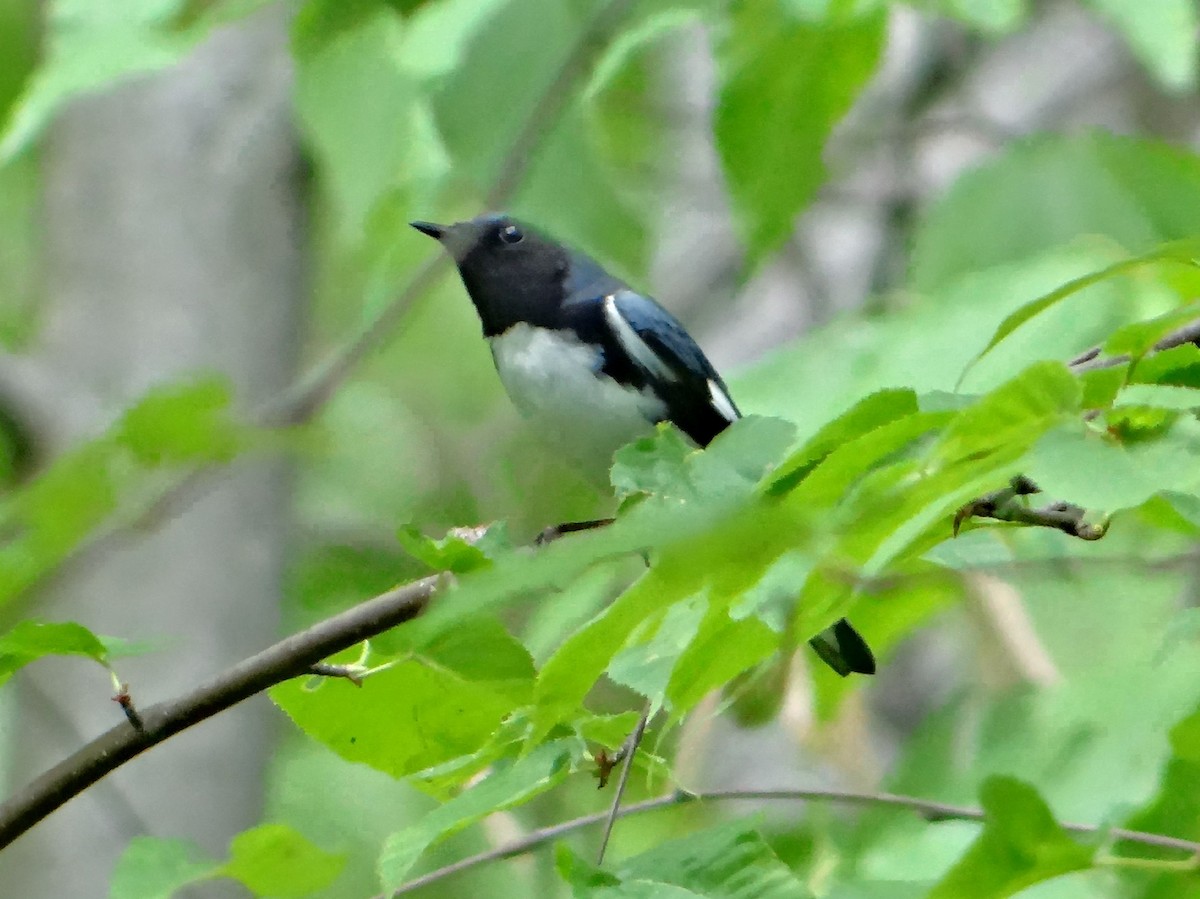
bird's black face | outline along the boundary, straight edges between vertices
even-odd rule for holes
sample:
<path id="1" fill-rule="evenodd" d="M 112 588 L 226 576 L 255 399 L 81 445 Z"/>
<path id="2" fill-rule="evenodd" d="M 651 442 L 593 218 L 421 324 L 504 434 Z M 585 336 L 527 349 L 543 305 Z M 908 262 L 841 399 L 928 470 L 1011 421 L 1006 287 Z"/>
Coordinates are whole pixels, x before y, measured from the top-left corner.
<path id="1" fill-rule="evenodd" d="M 507 216 L 488 213 L 468 221 L 445 226 L 424 222 L 412 222 L 414 228 L 438 240 L 454 258 L 465 286 L 481 318 L 485 335 L 500 334 L 519 321 L 554 328 L 563 296 L 563 282 L 569 267 L 568 251 L 535 230 Z"/>

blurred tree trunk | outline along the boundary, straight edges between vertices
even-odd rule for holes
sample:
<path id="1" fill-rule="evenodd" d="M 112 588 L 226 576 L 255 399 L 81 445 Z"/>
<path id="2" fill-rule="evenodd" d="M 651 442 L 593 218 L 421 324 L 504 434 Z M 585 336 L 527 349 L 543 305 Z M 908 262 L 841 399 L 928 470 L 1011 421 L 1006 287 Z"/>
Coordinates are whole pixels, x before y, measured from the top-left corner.
<path id="1" fill-rule="evenodd" d="M 231 378 L 243 409 L 279 391 L 292 374 L 305 286 L 306 229 L 299 158 L 290 119 L 286 15 L 277 7 L 216 35 L 178 67 L 71 107 L 49 135 L 44 152 L 47 301 L 37 352 L 23 384 L 49 428 L 43 436 L 55 452 L 106 427 L 127 403 L 153 385 L 190 372 L 218 370 Z M 157 652 L 117 664 L 137 702 L 144 705 L 172 696 L 262 647 L 276 636 L 289 498 L 287 473 L 281 461 L 245 460 L 173 519 L 76 563 L 38 598 L 38 617 L 81 621 L 99 632 L 157 642 Z M 103 896 L 117 857 L 136 833 L 193 839 L 211 853 L 223 853 L 230 836 L 259 820 L 262 776 L 273 734 L 274 712 L 259 698 L 177 737 L 71 802 L 0 856 L 3 895 L 26 898 Z M 54 662 L 23 678 L 17 733 L 17 780 L 22 782 L 120 720 L 107 683 L 95 667 Z M 228 894 L 214 885 L 205 894 Z"/>

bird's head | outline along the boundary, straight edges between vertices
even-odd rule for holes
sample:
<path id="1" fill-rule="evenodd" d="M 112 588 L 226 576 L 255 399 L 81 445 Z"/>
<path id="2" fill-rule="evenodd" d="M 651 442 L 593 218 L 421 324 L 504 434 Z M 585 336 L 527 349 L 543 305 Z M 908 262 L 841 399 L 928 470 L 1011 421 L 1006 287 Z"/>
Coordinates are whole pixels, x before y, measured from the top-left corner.
<path id="1" fill-rule="evenodd" d="M 421 221 L 411 223 L 417 230 L 438 240 L 455 261 L 468 292 L 478 311 L 487 334 L 499 333 L 518 321 L 545 323 L 556 313 L 563 298 L 563 282 L 570 269 L 570 253 L 564 247 L 527 225 L 503 214 L 487 214 L 447 226 Z"/>

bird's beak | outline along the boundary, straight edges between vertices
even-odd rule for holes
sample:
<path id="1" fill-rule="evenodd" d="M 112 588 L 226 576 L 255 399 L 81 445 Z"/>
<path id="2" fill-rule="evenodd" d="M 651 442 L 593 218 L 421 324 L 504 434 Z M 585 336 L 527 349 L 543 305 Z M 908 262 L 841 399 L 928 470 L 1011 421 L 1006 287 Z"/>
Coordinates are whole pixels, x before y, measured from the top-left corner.
<path id="1" fill-rule="evenodd" d="M 440 241 L 446 234 L 449 229 L 447 226 L 437 224 L 423 221 L 414 221 L 409 224 L 420 232 Z"/>

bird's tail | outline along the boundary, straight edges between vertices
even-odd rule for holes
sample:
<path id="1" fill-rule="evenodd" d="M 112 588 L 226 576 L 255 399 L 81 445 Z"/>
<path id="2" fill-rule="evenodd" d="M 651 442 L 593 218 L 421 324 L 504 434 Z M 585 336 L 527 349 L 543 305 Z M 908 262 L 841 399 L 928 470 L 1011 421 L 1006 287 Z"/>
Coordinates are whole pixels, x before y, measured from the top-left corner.
<path id="1" fill-rule="evenodd" d="M 852 673 L 874 674 L 876 670 L 875 658 L 867 643 L 850 622 L 843 618 L 810 640 L 810 645 L 822 660 L 841 676 L 845 677 Z"/>

